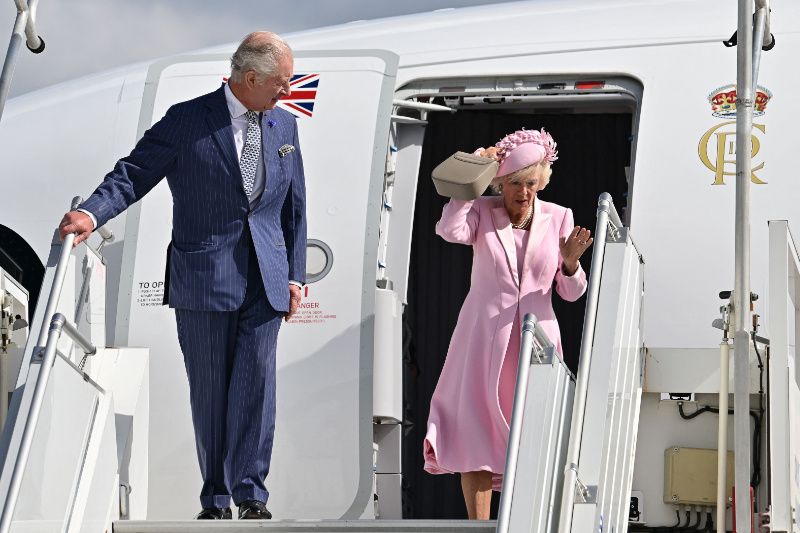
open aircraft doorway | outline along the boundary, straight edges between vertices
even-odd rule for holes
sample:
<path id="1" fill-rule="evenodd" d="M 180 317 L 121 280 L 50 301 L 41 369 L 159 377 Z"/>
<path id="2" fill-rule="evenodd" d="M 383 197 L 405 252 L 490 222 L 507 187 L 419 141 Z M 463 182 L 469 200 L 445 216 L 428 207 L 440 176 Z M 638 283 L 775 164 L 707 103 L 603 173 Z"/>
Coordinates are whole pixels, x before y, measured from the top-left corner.
<path id="1" fill-rule="evenodd" d="M 445 242 L 433 231 L 447 200 L 436 193 L 430 177 L 433 168 L 457 150 L 466 151 L 490 146 L 505 135 L 519 129 L 546 129 L 558 143 L 558 159 L 553 165 L 553 175 L 547 188 L 539 193 L 539 198 L 572 208 L 576 224 L 594 229 L 598 195 L 608 191 L 618 204 L 622 218 L 627 220 L 632 198 L 637 122 L 643 87 L 630 78 L 595 76 L 572 75 L 561 78 L 422 80 L 398 90 L 397 98 L 452 108 L 450 112 L 425 111 L 403 106 L 398 108 L 394 131 L 398 150 L 397 173 L 404 173 L 416 163 L 418 170 L 412 199 L 407 204 L 413 206 L 413 221 L 408 263 L 407 300 L 404 316 L 404 375 L 403 498 L 404 518 L 447 519 L 467 517 L 458 475 L 431 475 L 423 471 L 422 452 L 431 398 L 442 368 L 458 314 L 470 285 L 472 249 Z M 586 297 L 570 304 L 555 297 L 553 303 L 560 325 L 565 359 L 571 370 L 576 371 Z M 591 248 L 580 260 L 587 273 L 592 261 Z M 412 193 L 398 184 L 393 203 L 400 206 L 399 195 Z M 494 493 L 492 517 L 496 517 L 498 494 Z"/>

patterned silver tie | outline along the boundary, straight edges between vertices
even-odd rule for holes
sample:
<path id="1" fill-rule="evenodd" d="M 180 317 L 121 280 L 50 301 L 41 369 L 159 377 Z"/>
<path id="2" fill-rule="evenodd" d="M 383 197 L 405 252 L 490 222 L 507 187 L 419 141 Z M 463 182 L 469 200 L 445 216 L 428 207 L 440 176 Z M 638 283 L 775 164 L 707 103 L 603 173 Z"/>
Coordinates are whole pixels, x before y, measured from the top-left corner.
<path id="1" fill-rule="evenodd" d="M 248 198 L 252 195 L 258 163 L 261 153 L 261 130 L 259 116 L 257 112 L 251 111 L 247 111 L 246 116 L 248 123 L 246 137 L 240 160 L 240 166 L 243 182 L 243 187 Z"/>

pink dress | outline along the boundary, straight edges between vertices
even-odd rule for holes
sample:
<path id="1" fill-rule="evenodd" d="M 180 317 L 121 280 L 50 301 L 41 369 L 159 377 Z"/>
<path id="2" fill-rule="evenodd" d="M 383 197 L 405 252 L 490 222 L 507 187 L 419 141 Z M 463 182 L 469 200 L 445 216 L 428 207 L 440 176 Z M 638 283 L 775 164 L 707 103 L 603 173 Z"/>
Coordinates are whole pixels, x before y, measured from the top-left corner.
<path id="1" fill-rule="evenodd" d="M 509 430 L 509 422 L 517 371 L 521 318 L 527 313 L 534 313 L 545 331 L 561 353 L 560 333 L 551 300 L 553 284 L 561 297 L 571 302 L 579 298 L 586 290 L 586 275 L 580 267 L 571 277 L 562 273 L 558 237 L 569 235 L 574 226 L 571 209 L 535 199 L 533 220 L 529 231 L 514 231 L 500 197 L 482 197 L 473 201 L 451 200 L 444 208 L 442 217 L 436 226 L 436 232 L 449 242 L 471 245 L 474 253 L 470 290 L 461 309 L 444 366 L 432 398 L 424 447 L 425 470 L 434 474 L 479 471 L 493 472 L 493 489 L 500 490 Z"/>

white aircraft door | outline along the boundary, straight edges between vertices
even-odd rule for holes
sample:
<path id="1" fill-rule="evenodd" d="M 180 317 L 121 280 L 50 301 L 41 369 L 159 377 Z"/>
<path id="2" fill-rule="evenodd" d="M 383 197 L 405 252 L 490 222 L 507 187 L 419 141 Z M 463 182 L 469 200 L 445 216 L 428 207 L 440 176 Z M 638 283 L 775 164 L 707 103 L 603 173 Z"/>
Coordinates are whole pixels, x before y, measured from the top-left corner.
<path id="1" fill-rule="evenodd" d="M 380 210 L 397 56 L 383 50 L 296 52 L 292 97 L 278 104 L 296 115 L 306 176 L 308 227 L 308 281 L 301 310 L 293 321 L 284 325 L 279 337 L 277 422 L 272 468 L 266 483 L 271 495 L 268 507 L 280 518 L 353 518 L 373 516 L 372 375 L 373 330 Z M 187 379 L 175 332 L 174 313 L 162 305 L 165 252 L 170 237 L 171 197 L 164 181 L 128 213 L 116 335 L 117 343 L 151 347 L 151 375 L 148 519 L 185 519 L 197 512 L 200 481 L 189 408 Z M 229 73 L 229 56 L 216 54 L 172 59 L 150 67 L 139 126 L 139 136 L 173 104 L 217 89 Z"/>

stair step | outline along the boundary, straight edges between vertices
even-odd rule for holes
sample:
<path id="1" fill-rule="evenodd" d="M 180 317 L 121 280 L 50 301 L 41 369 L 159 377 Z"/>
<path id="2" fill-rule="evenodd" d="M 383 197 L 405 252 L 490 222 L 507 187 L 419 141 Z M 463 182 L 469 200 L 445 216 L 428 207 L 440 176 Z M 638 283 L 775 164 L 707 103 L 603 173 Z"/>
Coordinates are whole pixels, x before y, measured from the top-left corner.
<path id="1" fill-rule="evenodd" d="M 219 521 L 116 521 L 113 527 L 114 533 L 188 533 L 199 531 L 210 533 L 248 533 L 255 530 L 279 532 L 300 533 L 351 532 L 360 533 L 454 533 L 466 531 L 473 533 L 494 533 L 497 521 L 437 520 L 275 520 L 267 521 L 245 520 Z"/>

